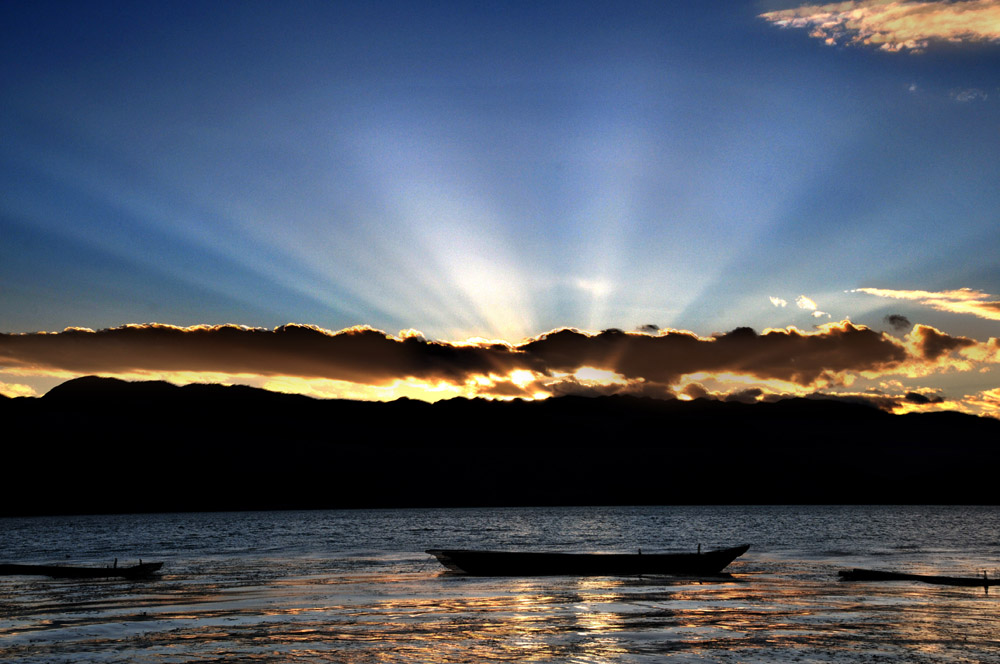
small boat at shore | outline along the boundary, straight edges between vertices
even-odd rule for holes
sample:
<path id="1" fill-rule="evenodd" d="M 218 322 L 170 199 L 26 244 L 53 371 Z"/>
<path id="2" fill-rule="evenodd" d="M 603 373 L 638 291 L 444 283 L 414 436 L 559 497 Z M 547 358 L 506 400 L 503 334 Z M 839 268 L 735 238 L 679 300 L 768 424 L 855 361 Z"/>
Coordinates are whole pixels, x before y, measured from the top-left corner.
<path id="1" fill-rule="evenodd" d="M 163 562 L 145 563 L 125 567 L 112 566 L 106 567 L 96 567 L 49 565 L 0 564 L 0 575 L 21 575 L 44 576 L 56 578 L 73 578 L 82 579 L 105 578 L 118 578 L 133 579 L 149 577 L 162 568 Z"/>
<path id="2" fill-rule="evenodd" d="M 643 554 L 598 553 L 592 554 L 545 552 L 520 552 L 454 549 L 430 549 L 425 552 L 434 556 L 449 570 L 480 576 L 542 576 L 555 575 L 600 576 L 649 575 L 703 576 L 719 575 L 725 567 L 748 550 L 750 544 L 730 548 L 694 553 L 663 553 Z"/>
<path id="3" fill-rule="evenodd" d="M 917 581 L 931 584 L 942 585 L 979 587 L 984 587 L 1000 585 L 1000 578 L 989 579 L 984 572 L 983 577 L 957 577 L 904 573 L 888 571 L 855 568 L 851 570 L 843 570 L 838 573 L 841 579 L 845 581 Z"/>

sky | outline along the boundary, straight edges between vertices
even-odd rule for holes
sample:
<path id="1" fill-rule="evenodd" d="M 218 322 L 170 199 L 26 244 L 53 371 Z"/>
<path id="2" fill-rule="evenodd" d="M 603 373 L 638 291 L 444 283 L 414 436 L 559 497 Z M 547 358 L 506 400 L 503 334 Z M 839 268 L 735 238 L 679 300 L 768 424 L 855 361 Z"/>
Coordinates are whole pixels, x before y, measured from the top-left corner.
<path id="1" fill-rule="evenodd" d="M 470 396 L 539 398 L 574 393 L 765 400 L 814 394 L 866 400 L 896 412 L 941 409 L 1000 415 L 1000 0 L 803 3 L 774 1 L 636 2 L 11 2 L 0 3 L 0 394 L 33 397 L 76 375 L 246 384 L 325 397 L 376 399 Z"/>

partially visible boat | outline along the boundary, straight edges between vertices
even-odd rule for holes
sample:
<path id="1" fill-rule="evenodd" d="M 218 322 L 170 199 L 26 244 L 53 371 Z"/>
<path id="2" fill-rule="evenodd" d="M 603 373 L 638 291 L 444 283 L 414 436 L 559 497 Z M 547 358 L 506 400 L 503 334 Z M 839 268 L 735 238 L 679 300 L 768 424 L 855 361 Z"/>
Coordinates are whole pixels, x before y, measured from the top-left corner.
<path id="1" fill-rule="evenodd" d="M 144 563 L 126 567 L 111 566 L 107 567 L 72 566 L 52 565 L 0 564 L 0 575 L 23 575 L 46 576 L 57 578 L 121 578 L 132 579 L 148 577 L 159 571 L 163 564 L 162 562 Z"/>
<path id="2" fill-rule="evenodd" d="M 887 571 L 856 568 L 851 570 L 843 570 L 839 572 L 840 578 L 845 581 L 917 581 L 932 584 L 943 585 L 985 587 L 996 585 L 1000 585 L 1000 578 L 989 579 L 984 571 L 983 577 L 958 577 L 904 573 Z"/>
<path id="3" fill-rule="evenodd" d="M 748 550 L 750 544 L 730 548 L 694 553 L 661 553 L 645 554 L 597 553 L 593 554 L 542 552 L 521 552 L 454 549 L 428 549 L 427 553 L 433 555 L 449 570 L 479 576 L 536 576 L 559 575 L 591 576 L 650 575 L 706 576 L 719 575 L 725 567 Z"/>

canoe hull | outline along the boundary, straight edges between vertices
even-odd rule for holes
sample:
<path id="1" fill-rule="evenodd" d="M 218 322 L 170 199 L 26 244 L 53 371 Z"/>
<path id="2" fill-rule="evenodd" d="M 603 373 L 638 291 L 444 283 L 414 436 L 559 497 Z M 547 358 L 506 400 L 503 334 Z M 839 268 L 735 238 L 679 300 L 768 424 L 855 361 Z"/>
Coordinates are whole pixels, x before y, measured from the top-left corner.
<path id="1" fill-rule="evenodd" d="M 749 544 L 736 547 L 699 553 L 681 554 L 589 554 L 489 551 L 458 549 L 431 549 L 426 552 L 433 555 L 448 569 L 472 575 L 489 576 L 535 576 L 558 575 L 591 576 L 664 575 L 699 576 L 717 575 L 734 560 L 748 550 Z"/>
<path id="2" fill-rule="evenodd" d="M 162 567 L 162 562 L 155 563 L 145 563 L 128 567 L 88 567 L 45 565 L 30 565 L 8 564 L 0 565 L 0 575 L 20 575 L 47 576 L 55 578 L 75 578 L 79 579 L 94 578 L 124 578 L 129 579 L 150 577 Z"/>
<path id="3" fill-rule="evenodd" d="M 938 585 L 977 587 L 1000 585 L 1000 579 L 992 579 L 977 577 L 956 577 L 914 574 L 856 568 L 852 570 L 843 570 L 839 572 L 840 578 L 845 581 L 916 581 Z"/>

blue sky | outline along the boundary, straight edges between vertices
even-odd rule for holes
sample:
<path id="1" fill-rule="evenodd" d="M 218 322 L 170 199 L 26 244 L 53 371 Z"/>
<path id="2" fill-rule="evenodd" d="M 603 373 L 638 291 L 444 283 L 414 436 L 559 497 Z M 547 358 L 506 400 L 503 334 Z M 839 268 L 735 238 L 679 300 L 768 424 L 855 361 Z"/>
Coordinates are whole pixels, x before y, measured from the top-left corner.
<path id="1" fill-rule="evenodd" d="M 910 4 L 919 39 L 898 47 L 875 2 L 856 6 L 874 12 L 868 23 L 831 16 L 829 8 L 778 2 L 422 2 L 4 3 L 0 8 L 0 188 L 0 333 L 19 334 L 82 327 L 98 330 L 130 324 L 278 326 L 293 322 L 335 331 L 362 324 L 388 333 L 414 328 L 430 339 L 456 341 L 478 336 L 515 343 L 565 326 L 592 331 L 653 325 L 707 335 L 746 326 L 759 330 L 849 321 L 904 336 L 884 321 L 889 313 L 984 343 L 998 334 L 992 306 L 1000 292 L 1000 28 L 996 1 Z M 976 28 L 941 37 L 930 9 L 951 4 L 976 17 Z M 945 311 L 912 294 L 954 292 L 964 288 L 980 294 L 980 310 Z"/>

